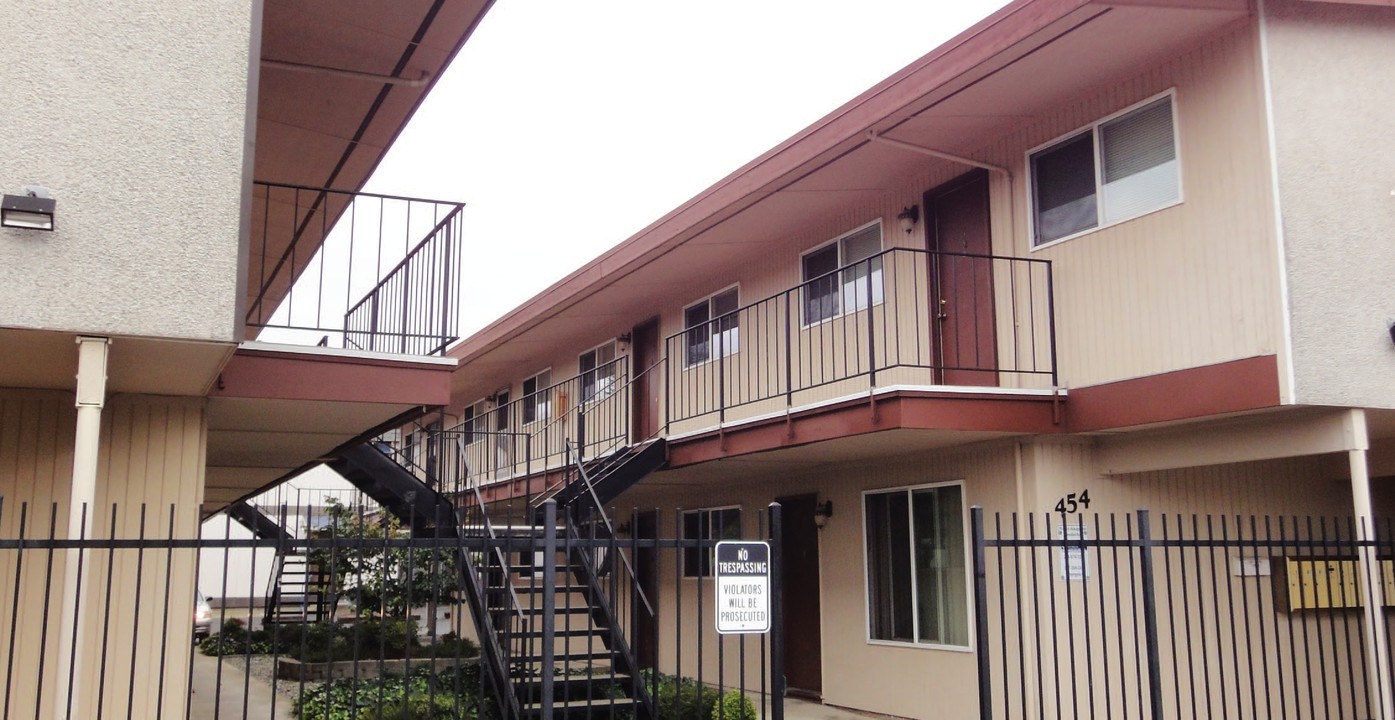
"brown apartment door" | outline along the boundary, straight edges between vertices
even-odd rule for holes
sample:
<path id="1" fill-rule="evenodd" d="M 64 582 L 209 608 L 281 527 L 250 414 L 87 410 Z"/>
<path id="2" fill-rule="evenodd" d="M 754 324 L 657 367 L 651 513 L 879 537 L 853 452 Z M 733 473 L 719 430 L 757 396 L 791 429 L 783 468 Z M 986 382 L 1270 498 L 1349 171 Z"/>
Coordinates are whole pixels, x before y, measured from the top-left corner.
<path id="1" fill-rule="evenodd" d="M 792 694 L 821 698 L 821 625 L 818 530 L 814 520 L 816 496 L 811 494 L 776 499 L 782 505 L 783 533 L 781 548 L 783 563 L 780 574 L 783 585 L 784 655 L 788 691 Z"/>
<path id="2" fill-rule="evenodd" d="M 930 277 L 931 337 L 935 339 L 934 361 L 938 371 L 937 382 L 950 385 L 998 386 L 993 281 L 993 261 L 987 257 L 992 254 L 987 171 L 976 170 L 927 192 L 924 197 L 927 221 L 927 244 L 930 251 Z"/>
<path id="3" fill-rule="evenodd" d="M 651 547 L 637 549 L 634 557 L 635 571 L 640 588 L 651 605 L 657 608 L 659 590 L 658 583 L 658 551 Z M 633 642 L 637 661 L 641 667 L 654 667 L 656 663 L 655 633 L 657 629 L 654 617 L 641 610 L 636 613 Z M 658 538 L 658 511 L 637 512 L 632 519 L 634 537 L 641 540 L 653 540 Z"/>
<path id="4" fill-rule="evenodd" d="M 661 367 L 646 372 L 659 358 L 659 318 L 651 318 L 633 328 L 631 338 L 632 343 L 631 372 L 635 379 L 632 395 L 632 442 L 638 442 L 652 437 L 657 434 L 659 427 L 659 393 L 662 386 Z"/>

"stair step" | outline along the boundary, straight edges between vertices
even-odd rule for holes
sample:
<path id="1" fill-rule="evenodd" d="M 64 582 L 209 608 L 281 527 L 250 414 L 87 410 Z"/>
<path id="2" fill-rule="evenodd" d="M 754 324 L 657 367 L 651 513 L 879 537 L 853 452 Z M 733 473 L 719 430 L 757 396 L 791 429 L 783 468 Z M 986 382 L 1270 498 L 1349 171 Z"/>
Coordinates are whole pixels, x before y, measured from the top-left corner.
<path id="1" fill-rule="evenodd" d="M 605 683 L 624 684 L 627 688 L 631 682 L 631 675 L 624 673 L 617 673 L 612 676 L 608 671 L 585 674 L 559 674 L 554 677 L 554 686 L 570 686 Z M 542 682 L 541 675 L 524 678 L 516 678 L 512 684 L 517 688 L 540 686 Z"/>
<path id="2" fill-rule="evenodd" d="M 626 697 L 618 698 L 569 700 L 563 701 L 554 701 L 553 706 L 554 712 L 564 714 L 579 712 L 593 713 L 597 710 L 609 710 L 613 708 L 617 710 L 634 708 L 635 703 L 633 699 Z M 543 707 L 542 703 L 530 703 L 522 706 L 521 710 L 526 715 L 542 715 Z"/>
<path id="3" fill-rule="evenodd" d="M 559 662 L 581 660 L 598 660 L 605 659 L 610 660 L 614 658 L 614 653 L 607 650 L 580 650 L 568 652 L 557 650 L 554 654 L 554 661 Z M 540 653 L 518 656 L 512 661 L 518 664 L 533 664 L 541 662 L 542 657 Z"/>

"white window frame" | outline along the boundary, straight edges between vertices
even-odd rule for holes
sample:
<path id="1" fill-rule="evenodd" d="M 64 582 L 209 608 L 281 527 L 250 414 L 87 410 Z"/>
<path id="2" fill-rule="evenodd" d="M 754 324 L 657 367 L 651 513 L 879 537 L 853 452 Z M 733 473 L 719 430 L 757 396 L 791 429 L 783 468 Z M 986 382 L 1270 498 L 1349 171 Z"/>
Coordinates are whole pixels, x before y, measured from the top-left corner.
<path id="1" fill-rule="evenodd" d="M 691 515 L 708 514 L 709 521 L 708 528 L 710 533 L 710 513 L 733 510 L 737 512 L 737 528 L 744 533 L 744 514 L 741 504 L 732 505 L 714 506 L 682 511 L 679 520 L 680 524 L 677 534 L 681 540 L 698 540 L 702 538 L 691 538 L 686 535 L 686 518 Z M 687 552 L 680 553 L 681 576 L 686 580 L 709 580 L 713 578 L 714 572 L 710 571 L 699 576 L 696 571 L 689 575 Z M 708 557 L 709 565 L 714 566 L 709 570 L 715 570 L 715 549 L 714 547 Z M 724 538 L 708 538 L 719 540 Z"/>
<path id="2" fill-rule="evenodd" d="M 962 530 L 964 534 L 965 602 L 968 613 L 972 613 L 974 605 L 971 554 L 973 550 L 970 534 L 969 504 L 965 479 L 950 481 L 864 490 L 859 499 L 859 509 L 862 519 L 861 541 L 862 547 L 861 560 L 864 566 L 863 588 L 864 594 L 864 628 L 865 642 L 870 645 L 881 645 L 894 647 L 959 652 L 975 652 L 975 642 L 972 615 L 966 615 L 967 645 L 957 645 L 935 643 L 907 642 L 874 638 L 872 633 L 871 580 L 871 566 L 868 560 L 870 549 L 867 542 L 868 521 L 866 507 L 866 496 L 893 493 L 909 493 L 919 490 L 956 486 L 960 488 Z M 913 627 L 919 628 L 917 589 L 913 584 L 912 591 Z M 915 549 L 912 541 L 911 567 L 915 568 Z"/>
<path id="3" fill-rule="evenodd" d="M 1127 107 L 1056 137 L 1025 152 L 1023 173 L 1027 207 L 1028 245 L 1031 252 L 1047 248 L 1182 204 L 1185 199 L 1182 134 L 1176 88 L 1174 87 L 1137 102 Z M 1101 154 L 1100 127 L 1165 97 L 1169 98 L 1172 116 L 1173 138 L 1177 168 L 1178 194 L 1176 199 L 1140 212 L 1104 223 L 1102 204 L 1098 199 L 1103 195 L 1103 159 Z M 1092 227 L 1036 245 L 1036 194 L 1033 180 L 1032 159 L 1034 155 L 1070 140 L 1087 131 L 1092 133 L 1097 224 Z"/>
<path id="4" fill-rule="evenodd" d="M 520 396 L 524 417 L 520 417 L 520 423 L 525 426 L 550 420 L 552 416 L 552 397 L 543 395 L 543 391 L 552 387 L 552 367 L 546 367 L 524 378 L 520 390 Z M 526 384 L 530 381 L 535 381 L 544 374 L 548 377 L 545 385 L 539 386 L 535 383 L 535 390 L 531 394 L 526 392 Z M 533 416 L 531 419 L 526 417 L 527 412 L 531 407 Z"/>
<path id="5" fill-rule="evenodd" d="M 719 358 L 715 350 L 718 338 L 722 337 L 720 358 L 730 357 L 740 351 L 740 326 L 741 296 L 739 283 L 735 283 L 718 290 L 700 299 L 683 306 L 681 321 L 683 327 L 682 340 L 683 366 L 685 370 L 703 365 Z M 736 293 L 736 309 L 733 313 L 735 323 L 731 329 L 720 332 L 713 332 L 708 335 L 708 351 L 705 358 L 690 362 L 688 337 L 691 330 L 687 325 L 687 314 L 690 309 L 706 304 L 708 311 L 707 325 L 713 323 L 717 318 L 712 311 L 712 301 L 717 297 L 732 291 Z"/>
<path id="6" fill-rule="evenodd" d="M 619 365 L 620 354 L 617 342 L 613 339 L 595 346 L 579 354 L 578 361 L 580 400 L 585 403 L 593 403 L 601 401 L 613 394 L 617 388 L 617 372 Z M 592 370 L 586 371 L 581 369 L 582 358 L 597 352 L 610 346 L 612 359 L 604 363 L 597 362 Z M 603 388 L 601 381 L 603 376 L 597 371 L 606 366 L 610 368 L 609 374 Z M 592 379 L 593 391 L 589 397 L 586 395 L 588 374 Z"/>
<path id="7" fill-rule="evenodd" d="M 490 413 L 489 398 L 485 397 L 466 405 L 462 409 L 462 418 L 461 425 L 470 424 L 469 429 L 465 431 L 469 436 L 464 445 L 468 446 L 481 441 L 489 431 L 488 429 L 480 431 L 476 424 Z M 471 413 L 468 419 L 464 416 L 466 412 Z"/>
<path id="8" fill-rule="evenodd" d="M 887 251 L 885 228 L 880 217 L 841 234 L 819 245 L 800 253 L 798 271 L 800 279 L 800 291 L 799 305 L 801 316 L 801 327 L 806 328 L 826 322 L 867 309 L 861 302 L 866 302 L 861 294 L 853 294 L 856 301 L 850 310 L 844 302 L 850 283 L 841 278 L 846 264 L 842 247 L 842 241 L 874 226 L 878 226 L 879 248 L 875 256 Z M 813 280 L 804 278 L 804 265 L 806 257 L 825 250 L 831 246 L 836 247 L 838 280 L 835 295 L 839 304 L 837 312 L 825 318 L 811 320 L 808 311 L 807 286 Z M 869 273 L 869 282 L 873 283 L 872 307 L 885 303 L 884 274 L 885 267 L 877 269 L 875 275 Z M 851 283 L 855 286 L 856 280 Z"/>

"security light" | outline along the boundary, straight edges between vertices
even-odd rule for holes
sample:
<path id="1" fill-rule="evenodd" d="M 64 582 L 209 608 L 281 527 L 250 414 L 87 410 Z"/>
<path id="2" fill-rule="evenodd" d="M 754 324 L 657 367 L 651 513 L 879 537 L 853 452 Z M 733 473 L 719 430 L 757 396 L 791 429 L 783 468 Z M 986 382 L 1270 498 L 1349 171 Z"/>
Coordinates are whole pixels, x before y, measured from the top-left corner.
<path id="1" fill-rule="evenodd" d="M 900 227 L 905 233 L 910 234 L 913 230 L 920 217 L 919 205 L 912 205 L 907 207 L 896 217 L 900 222 Z"/>
<path id="2" fill-rule="evenodd" d="M 50 195 L 48 189 L 37 186 L 26 186 L 20 195 L 5 194 L 0 201 L 0 226 L 11 228 L 50 231 L 54 230 L 54 222 L 56 202 Z"/>

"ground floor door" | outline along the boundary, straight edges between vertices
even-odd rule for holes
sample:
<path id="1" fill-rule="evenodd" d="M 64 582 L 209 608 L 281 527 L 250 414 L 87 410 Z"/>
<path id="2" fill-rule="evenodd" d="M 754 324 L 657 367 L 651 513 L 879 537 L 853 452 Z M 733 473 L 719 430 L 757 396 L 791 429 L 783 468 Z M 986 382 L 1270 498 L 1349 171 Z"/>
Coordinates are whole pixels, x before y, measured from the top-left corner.
<path id="1" fill-rule="evenodd" d="M 640 588 L 650 603 L 656 606 L 659 600 L 658 565 L 658 551 L 653 547 L 645 548 L 636 549 L 634 560 L 634 568 Z M 637 661 L 641 667 L 654 667 L 657 661 L 655 643 L 657 626 L 653 617 L 644 612 L 637 612 L 634 629 L 633 645 Z M 658 540 L 658 511 L 646 511 L 636 513 L 632 520 L 632 530 L 636 539 L 643 540 Z"/>
<path id="2" fill-rule="evenodd" d="M 790 694 L 819 698 L 822 690 L 821 653 L 821 626 L 818 530 L 814 518 L 817 496 L 810 494 L 776 499 L 782 505 L 783 535 L 781 546 L 783 565 L 780 571 L 783 588 L 784 650 L 787 689 Z"/>
<path id="3" fill-rule="evenodd" d="M 990 234 L 989 177 L 986 171 L 976 170 L 925 193 L 927 244 L 930 251 L 930 334 L 935 343 L 934 358 L 939 383 L 953 385 L 997 386 L 997 340 L 995 328 L 992 247 Z"/>

